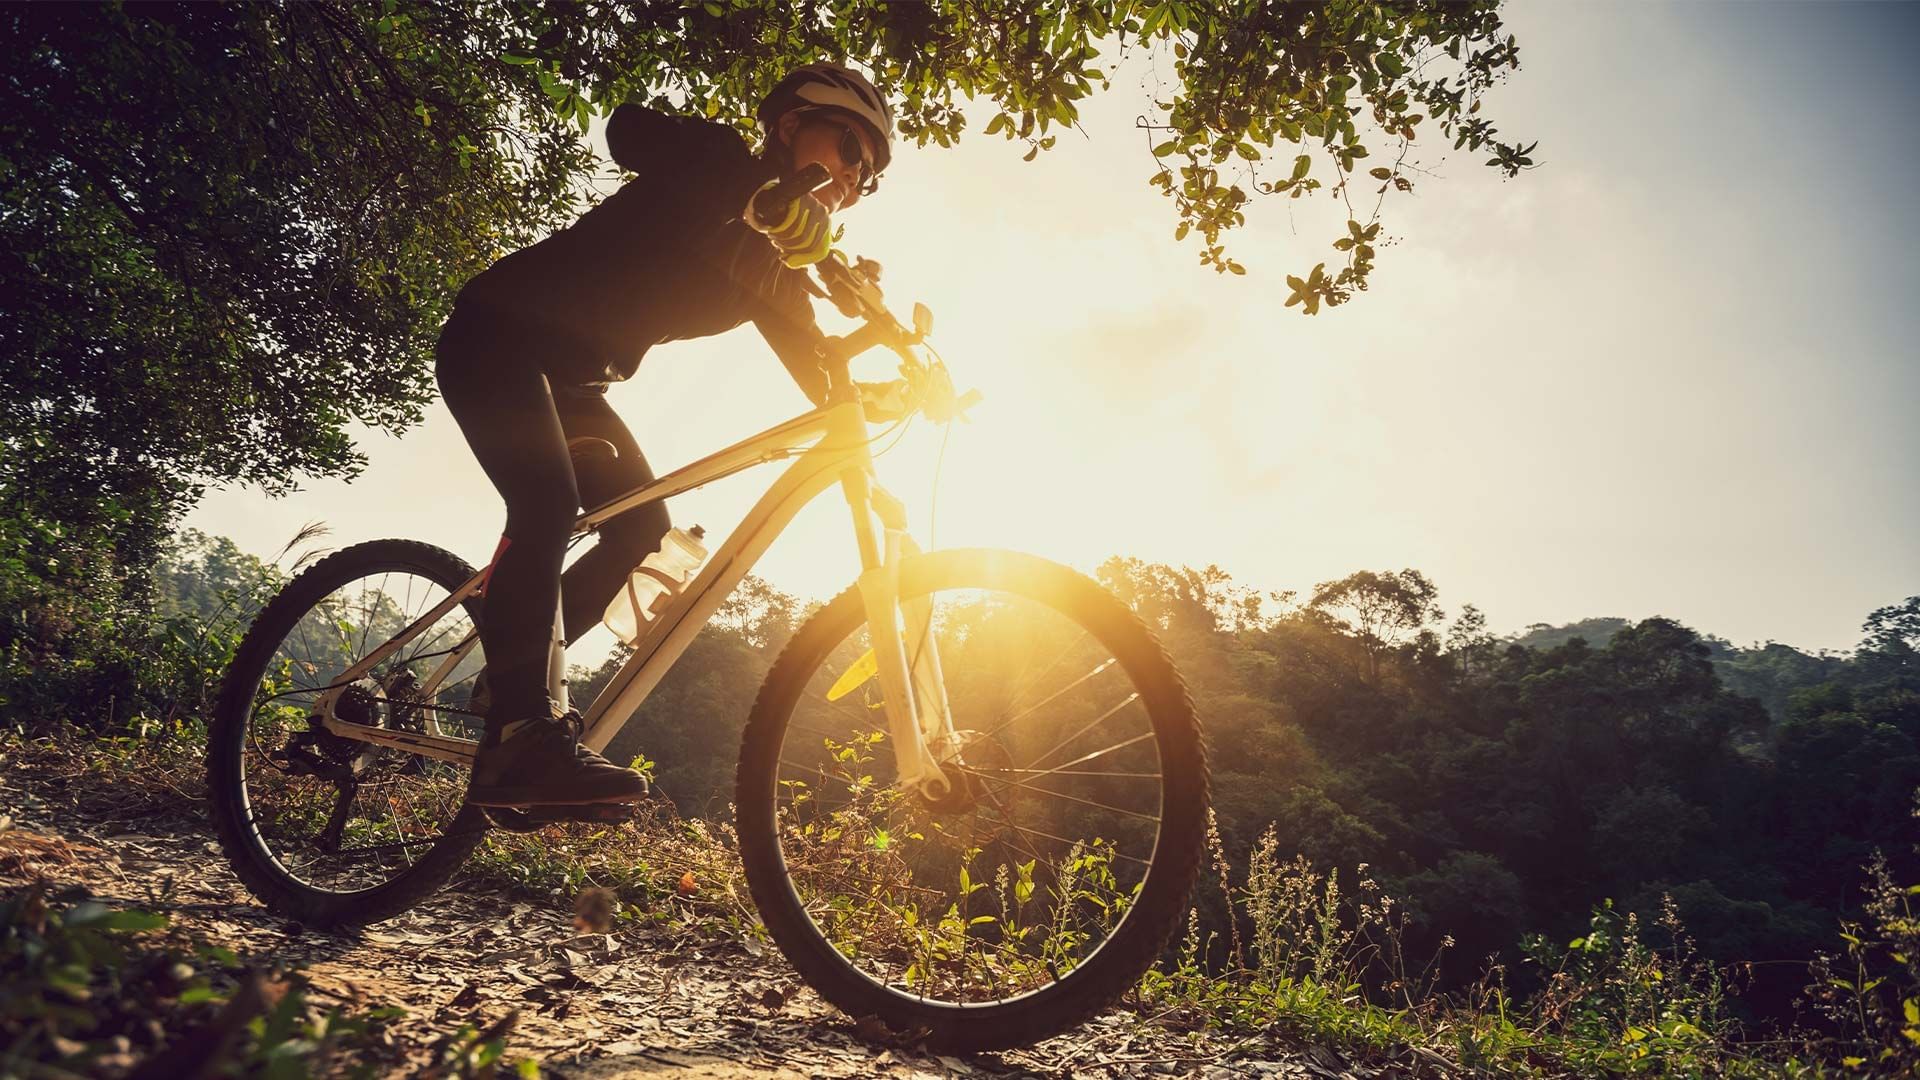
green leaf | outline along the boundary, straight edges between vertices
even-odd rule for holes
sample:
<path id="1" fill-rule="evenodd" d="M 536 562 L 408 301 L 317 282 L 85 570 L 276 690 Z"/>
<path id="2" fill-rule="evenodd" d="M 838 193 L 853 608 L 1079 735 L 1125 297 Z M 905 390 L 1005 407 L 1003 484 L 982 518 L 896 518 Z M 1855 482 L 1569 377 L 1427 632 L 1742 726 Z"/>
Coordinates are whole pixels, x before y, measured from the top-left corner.
<path id="1" fill-rule="evenodd" d="M 1159 144 L 1153 148 L 1152 152 L 1153 156 L 1157 158 L 1167 156 L 1175 152 L 1178 148 L 1178 141 L 1170 139 Z"/>
<path id="2" fill-rule="evenodd" d="M 1164 2 L 1153 6 L 1148 12 L 1142 21 L 1139 33 L 1142 39 L 1148 38 L 1165 25 L 1171 16 L 1170 6 Z"/>
<path id="3" fill-rule="evenodd" d="M 1378 180 L 1385 181 L 1392 178 L 1392 173 L 1391 169 L 1384 167 L 1376 167 L 1368 171 L 1369 175 Z"/>
<path id="4" fill-rule="evenodd" d="M 1321 267 L 1317 266 L 1308 280 L 1289 275 L 1286 282 L 1293 291 L 1284 306 L 1290 307 L 1296 304 L 1302 304 L 1304 313 L 1309 315 L 1317 313 L 1320 301 L 1318 289 L 1322 277 Z"/>
<path id="5" fill-rule="evenodd" d="M 1295 158 L 1291 179 L 1297 181 L 1305 177 L 1311 168 L 1311 156 L 1302 154 Z"/>
<path id="6" fill-rule="evenodd" d="M 64 917 L 64 924 L 70 928 L 85 928 L 110 931 L 140 931 L 156 929 L 166 926 L 169 920 L 163 915 L 131 910 L 112 910 L 94 902 L 87 902 L 74 906 Z"/>

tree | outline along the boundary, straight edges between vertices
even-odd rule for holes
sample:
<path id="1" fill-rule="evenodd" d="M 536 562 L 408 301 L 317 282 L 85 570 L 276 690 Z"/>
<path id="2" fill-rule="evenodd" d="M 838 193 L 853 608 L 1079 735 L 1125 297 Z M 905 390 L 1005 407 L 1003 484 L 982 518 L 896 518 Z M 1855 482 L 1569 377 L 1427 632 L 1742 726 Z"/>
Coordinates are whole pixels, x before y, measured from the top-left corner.
<path id="1" fill-rule="evenodd" d="M 0 47 L 10 59 L 0 110 L 0 283 L 9 299 L 0 326 L 0 494 L 59 524 L 109 530 L 149 555 L 158 531 L 207 483 L 245 482 L 284 492 L 303 475 L 349 476 L 362 464 L 348 434 L 352 422 L 395 433 L 413 423 L 430 394 L 427 356 L 457 285 L 498 255 L 570 219 L 596 163 L 582 138 L 591 118 L 631 99 L 690 110 L 751 130 L 752 108 L 784 70 L 804 61 L 842 58 L 868 67 L 895 101 L 900 135 L 919 144 L 951 145 L 967 127 L 962 98 L 991 114 L 983 129 L 1037 154 L 1077 121 L 1079 103 L 1107 85 L 1117 58 L 1149 51 L 1171 79 L 1143 105 L 1152 183 L 1174 203 L 1179 239 L 1197 233 L 1203 263 L 1241 273 L 1220 242 L 1256 195 L 1332 195 L 1352 207 L 1366 159 L 1377 198 L 1412 188 L 1402 164 L 1414 139 L 1493 153 L 1489 163 L 1511 174 L 1530 165 L 1529 148 L 1503 142 L 1479 109 L 1484 92 L 1518 62 L 1494 0 L 1217 5 L 1136 0 L 1059 0 L 1011 7 L 996 3 L 791 5 L 767 0 L 543 5 L 514 0 L 332 3 L 12 6 L 0 13 Z M 1333 245 L 1345 266 L 1298 277 L 1292 301 L 1310 313 L 1366 287 L 1380 237 L 1379 204 L 1352 218 Z M 1282 145 L 1302 152 L 1270 175 L 1266 153 Z"/>
<path id="2" fill-rule="evenodd" d="M 1920 595 L 1900 603 L 1880 608 L 1871 613 L 1863 626 L 1863 640 L 1856 656 L 1863 681 L 1890 688 L 1920 691 Z"/>
<path id="3" fill-rule="evenodd" d="M 1408 569 L 1398 572 L 1359 571 L 1344 578 L 1317 584 L 1307 606 L 1330 616 L 1357 638 L 1366 654 L 1369 680 L 1378 682 L 1380 657 L 1424 632 L 1427 624 L 1445 618 L 1436 601 L 1438 588 L 1418 570 Z"/>
<path id="4" fill-rule="evenodd" d="M 1903 648 L 1908 652 L 1920 651 L 1920 596 L 1914 596 L 1897 605 L 1889 605 L 1871 612 L 1864 624 L 1862 648 L 1878 651 L 1896 651 Z"/>
<path id="5" fill-rule="evenodd" d="M 361 463 L 346 429 L 354 421 L 393 433 L 416 421 L 430 395 L 427 356 L 456 286 L 509 245 L 530 241 L 571 214 L 576 179 L 593 164 L 571 120 L 554 112 L 537 73 L 499 62 L 520 33 L 501 16 L 418 25 L 406 16 L 332 4 L 122 6 L 118 4 L 17 6 L 0 11 L 0 47 L 11 60 L 0 98 L 0 270 L 7 302 L 0 328 L 0 501 L 74 529 L 105 532 L 119 543 L 123 566 L 146 562 L 170 519 L 207 483 L 246 482 L 285 492 L 300 475 L 351 475 Z"/>

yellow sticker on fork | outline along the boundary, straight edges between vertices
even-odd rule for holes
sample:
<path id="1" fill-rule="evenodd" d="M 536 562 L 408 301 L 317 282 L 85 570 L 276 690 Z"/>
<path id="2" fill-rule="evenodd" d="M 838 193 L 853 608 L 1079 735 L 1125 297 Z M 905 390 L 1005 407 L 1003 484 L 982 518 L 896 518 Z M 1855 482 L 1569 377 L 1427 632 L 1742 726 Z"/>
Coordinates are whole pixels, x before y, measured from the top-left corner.
<path id="1" fill-rule="evenodd" d="M 856 689 L 878 673 L 877 654 L 873 649 L 869 649 L 844 672 L 828 691 L 826 697 L 828 701 L 836 701 Z"/>

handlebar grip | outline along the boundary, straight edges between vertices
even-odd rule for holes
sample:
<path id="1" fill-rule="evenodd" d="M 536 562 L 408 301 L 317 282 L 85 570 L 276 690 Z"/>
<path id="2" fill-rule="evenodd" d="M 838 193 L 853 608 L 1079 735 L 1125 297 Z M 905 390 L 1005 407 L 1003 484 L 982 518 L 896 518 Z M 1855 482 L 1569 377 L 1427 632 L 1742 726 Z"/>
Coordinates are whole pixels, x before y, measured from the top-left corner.
<path id="1" fill-rule="evenodd" d="M 761 221 L 775 221 L 783 216 L 792 202 L 801 196 L 810 193 L 826 183 L 831 177 L 826 167 L 816 162 L 807 166 L 794 175 L 783 179 L 773 187 L 761 192 L 755 196 L 754 209 Z"/>

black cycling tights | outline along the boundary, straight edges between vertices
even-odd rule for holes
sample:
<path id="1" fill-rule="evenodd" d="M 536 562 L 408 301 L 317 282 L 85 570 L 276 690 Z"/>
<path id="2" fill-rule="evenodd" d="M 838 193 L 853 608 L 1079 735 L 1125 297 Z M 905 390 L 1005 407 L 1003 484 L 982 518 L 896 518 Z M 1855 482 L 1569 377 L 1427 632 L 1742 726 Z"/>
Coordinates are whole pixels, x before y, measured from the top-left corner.
<path id="1" fill-rule="evenodd" d="M 563 639 L 570 642 L 593 626 L 635 565 L 659 546 L 671 523 L 663 503 L 650 503 L 614 518 L 599 530 L 599 541 L 561 575 L 572 520 L 583 505 L 591 507 L 655 478 L 632 435 L 598 390 L 551 385 L 539 361 L 540 344 L 534 335 L 473 327 L 457 316 L 442 333 L 435 369 L 442 395 L 484 471 L 504 497 L 507 512 L 504 541 L 486 588 L 483 638 L 490 694 L 489 727 L 551 712 L 547 684 L 549 642 L 556 606 L 563 596 Z M 584 436 L 607 440 L 619 451 L 612 461 L 571 462 L 567 442 Z"/>

